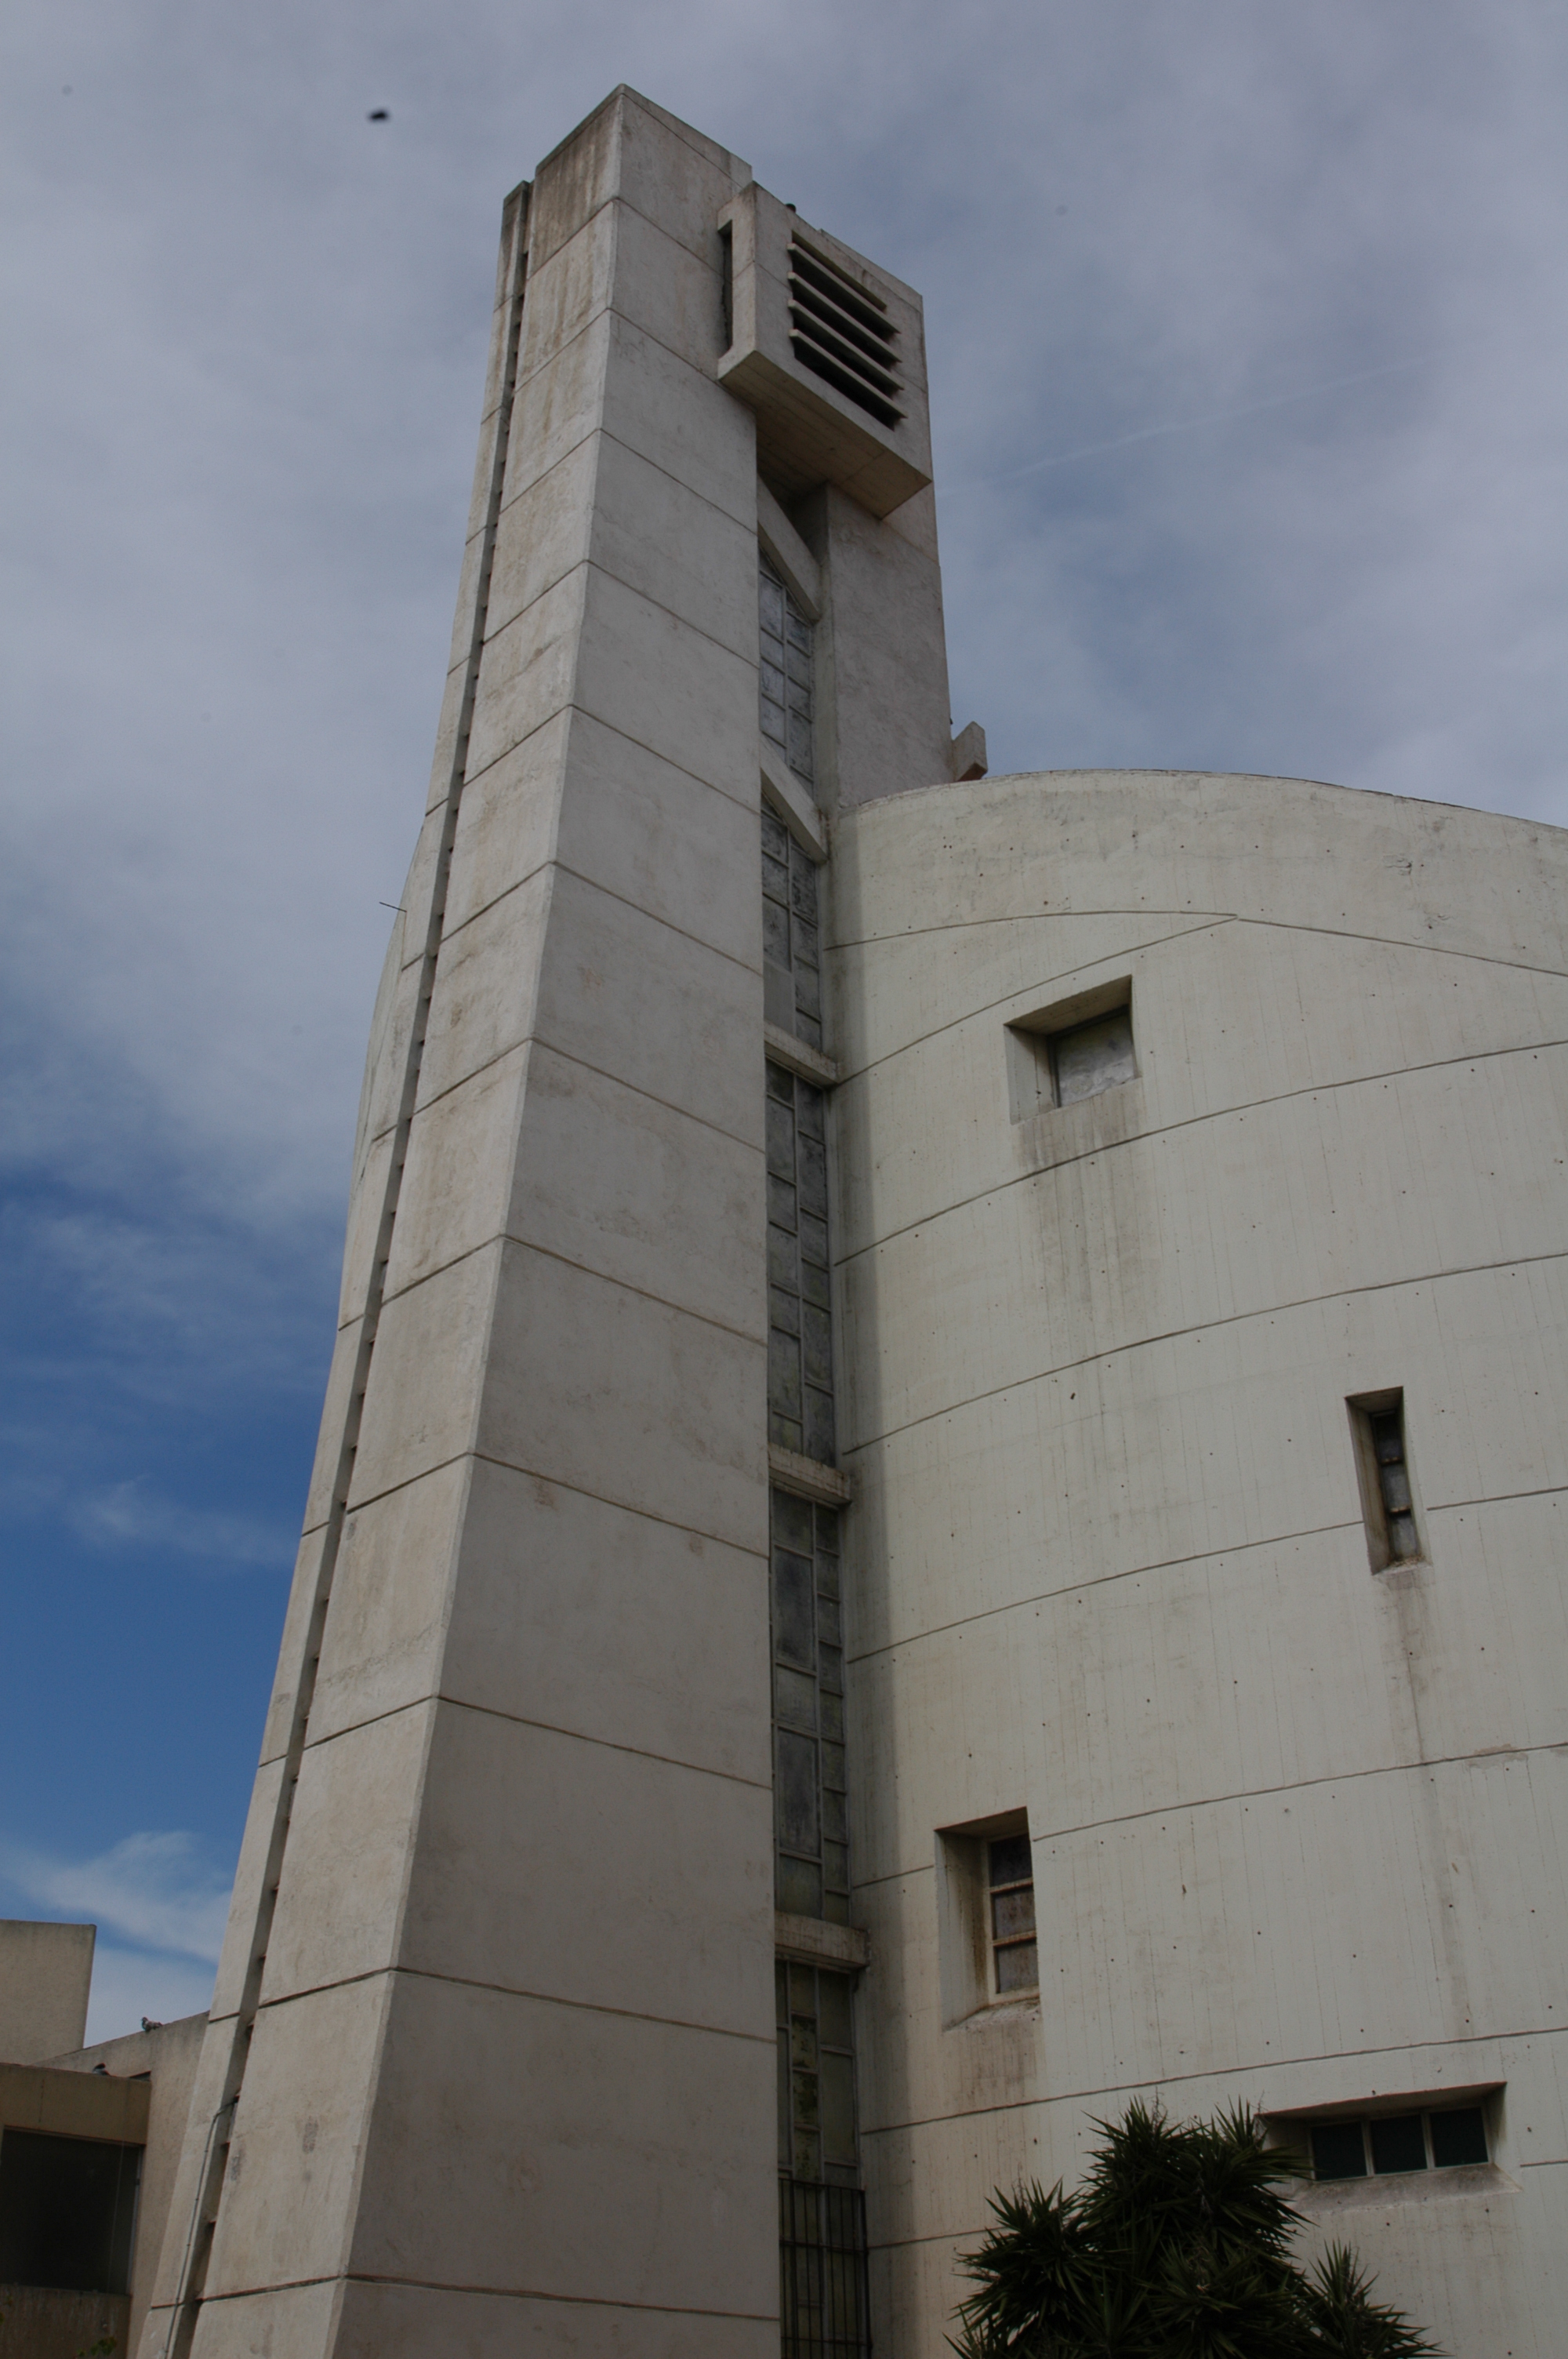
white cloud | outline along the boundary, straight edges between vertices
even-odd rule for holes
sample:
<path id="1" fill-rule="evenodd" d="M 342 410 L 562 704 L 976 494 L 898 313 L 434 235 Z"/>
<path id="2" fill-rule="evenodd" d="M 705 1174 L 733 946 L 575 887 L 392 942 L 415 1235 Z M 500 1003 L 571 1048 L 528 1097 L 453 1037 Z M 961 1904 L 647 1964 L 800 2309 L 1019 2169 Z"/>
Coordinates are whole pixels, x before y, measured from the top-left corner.
<path id="1" fill-rule="evenodd" d="M 81 1538 L 99 1547 L 135 1546 L 169 1549 L 221 1565 L 281 1567 L 292 1561 L 295 1534 L 253 1516 L 188 1508 L 150 1494 L 142 1479 L 132 1479 L 75 1496 L 66 1506 L 67 1519 Z"/>
<path id="2" fill-rule="evenodd" d="M 0 1844 L 0 1875 L 28 1902 L 56 1917 L 96 1923 L 142 1950 L 168 1954 L 189 1965 L 193 1959 L 215 1963 L 222 1945 L 232 1887 L 190 1833 L 174 1831 L 135 1832 L 98 1857 L 72 1863 L 7 1843 Z"/>

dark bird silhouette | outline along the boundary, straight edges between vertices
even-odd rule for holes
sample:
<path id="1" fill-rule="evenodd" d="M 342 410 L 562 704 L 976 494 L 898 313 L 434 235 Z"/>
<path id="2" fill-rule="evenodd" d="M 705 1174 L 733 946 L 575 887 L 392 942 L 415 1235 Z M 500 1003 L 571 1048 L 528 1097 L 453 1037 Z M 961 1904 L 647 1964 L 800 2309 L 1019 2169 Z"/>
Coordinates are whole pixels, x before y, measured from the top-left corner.
<path id="1" fill-rule="evenodd" d="M 373 123 L 389 121 L 390 117 L 388 109 L 379 108 L 370 112 L 367 116 L 367 120 Z"/>
<path id="2" fill-rule="evenodd" d="M 146 2033 L 163 2027 L 162 2022 L 148 2018 L 144 2016 L 141 2019 L 141 2028 Z"/>

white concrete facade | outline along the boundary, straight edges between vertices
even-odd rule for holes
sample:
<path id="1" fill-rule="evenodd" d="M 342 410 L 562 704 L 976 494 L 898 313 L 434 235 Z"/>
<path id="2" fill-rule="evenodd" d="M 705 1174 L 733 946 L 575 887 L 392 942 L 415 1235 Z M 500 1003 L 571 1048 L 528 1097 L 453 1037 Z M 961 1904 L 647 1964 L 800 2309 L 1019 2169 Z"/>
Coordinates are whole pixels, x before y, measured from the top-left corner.
<path id="1" fill-rule="evenodd" d="M 918 296 L 766 194 L 727 150 L 622 90 L 509 201 L 473 511 L 432 790 L 378 1000 L 357 1137 L 337 1355 L 232 1915 L 141 2359 L 772 2354 L 782 2333 L 776 2130 L 785 2181 L 870 2222 L 871 2331 L 880 2354 L 936 2359 L 993 2188 L 1076 2173 L 1094 2117 L 1152 2088 L 1182 2112 L 1244 2097 L 1278 2119 L 1476 2092 L 1490 2125 L 1485 2169 L 1311 2190 L 1408 2306 L 1468 2359 L 1548 2359 L 1568 2260 L 1568 2130 L 1554 2040 L 1563 2011 L 1563 1204 L 1565 837 L 1504 820 L 1288 782 L 1141 773 L 984 778 L 984 734 L 949 717 Z M 1028 1833 L 1033 1864 L 1041 1995 L 993 2005 L 977 1886 L 987 1836 Z M 1351 1402 L 1401 1396 L 1422 1554 L 1375 1572 Z M 1128 1077 L 1069 1103 L 1042 1102 L 1045 1033 L 1130 1006 Z"/>
<path id="2" fill-rule="evenodd" d="M 1355 2242 L 1394 2299 L 1465 2359 L 1557 2354 L 1568 2309 L 1568 1877 L 1564 1158 L 1568 1151 L 1568 837 L 1516 821 L 1292 781 L 1114 772 L 1011 777 L 906 795 L 844 818 L 835 842 L 838 1264 L 855 1505 L 850 1695 L 857 1748 L 856 1903 L 875 1958 L 862 2044 L 863 2128 L 885 2348 L 936 2359 L 958 2250 L 981 2226 L 995 2186 L 1077 2178 L 1096 2118 L 1153 2092 L 1182 2114 L 1241 2099 L 1276 2118 L 1487 2093 L 1494 2168 L 1309 2188 L 1302 2200 L 1324 2232 Z M 939 1832 L 1027 1811 L 1040 1931 L 1040 2000 L 943 2018 Z M 1014 1123 L 1003 1053 L 1010 1022 L 1128 981 L 1137 1078 Z M 1346 1401 L 1402 1386 L 1425 1559 L 1371 1571 Z"/>

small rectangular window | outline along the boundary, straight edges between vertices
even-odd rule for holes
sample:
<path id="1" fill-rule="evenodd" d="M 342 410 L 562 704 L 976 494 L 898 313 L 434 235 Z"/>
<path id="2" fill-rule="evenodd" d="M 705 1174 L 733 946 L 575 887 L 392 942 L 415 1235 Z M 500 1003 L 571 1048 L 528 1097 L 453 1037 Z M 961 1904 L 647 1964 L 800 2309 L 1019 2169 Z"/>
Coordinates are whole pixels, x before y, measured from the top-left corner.
<path id="1" fill-rule="evenodd" d="M 1308 2125 L 1307 2136 L 1314 2179 L 1320 2181 L 1409 2175 L 1427 2170 L 1485 2166 L 1490 2159 L 1484 2107 L 1473 2105 L 1332 2120 Z"/>
<path id="2" fill-rule="evenodd" d="M 1010 1111 L 1015 1122 L 1099 1094 L 1137 1078 L 1129 981 L 1124 980 L 1038 1011 L 1006 1026 Z"/>
<path id="3" fill-rule="evenodd" d="M 992 1986 L 997 1995 L 1004 1996 L 1035 1989 L 1039 1982 L 1032 1849 L 1027 1832 L 994 1839 L 987 1845 L 989 1934 L 993 1968 Z"/>
<path id="4" fill-rule="evenodd" d="M 1037 1922 L 1032 1846 L 1025 1810 L 1016 1810 L 935 1832 L 938 1970 L 942 2019 L 946 2029 L 975 2021 L 1021 2001 L 1033 2002 L 1039 1986 Z"/>
<path id="5" fill-rule="evenodd" d="M 1402 1390 L 1397 1389 L 1348 1401 L 1370 1560 L 1375 1571 L 1423 1560 L 1406 1429 Z"/>

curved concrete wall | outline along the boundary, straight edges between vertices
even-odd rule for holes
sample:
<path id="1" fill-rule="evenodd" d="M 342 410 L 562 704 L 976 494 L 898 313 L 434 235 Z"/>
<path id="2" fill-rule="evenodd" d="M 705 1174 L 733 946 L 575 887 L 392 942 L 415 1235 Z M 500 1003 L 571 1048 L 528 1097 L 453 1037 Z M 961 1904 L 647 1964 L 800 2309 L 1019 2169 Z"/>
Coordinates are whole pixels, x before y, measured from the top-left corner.
<path id="1" fill-rule="evenodd" d="M 951 2267 L 998 2184 L 1076 2176 L 1098 2116 L 1153 2088 L 1180 2114 L 1242 2099 L 1276 2114 L 1487 2088 L 1495 2169 L 1456 2182 L 1373 2180 L 1303 2199 L 1381 2271 L 1382 2288 L 1468 2359 L 1553 2351 L 1568 2299 L 1568 2083 L 1559 2043 L 1568 2008 L 1568 1683 L 1564 1680 L 1564 1174 L 1568 1168 L 1568 834 L 1479 813 L 1297 782 L 1179 774 L 1067 772 L 929 788 L 847 813 L 834 840 L 839 1299 L 846 1463 L 854 1469 L 855 1911 L 874 1942 L 863 2020 L 865 2142 L 881 2332 L 901 2353 L 937 2354 L 958 2285 Z M 1040 1920 L 1040 2005 L 979 2010 L 944 2028 L 937 1831 L 1027 1810 Z M 1010 1021 L 1130 978 L 1138 1074 L 1103 1094 L 1014 1122 L 1003 1049 Z M 1346 1402 L 1400 1386 L 1430 1562 L 1371 1571 Z"/>

